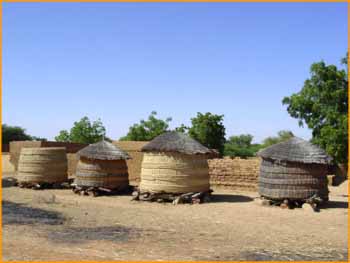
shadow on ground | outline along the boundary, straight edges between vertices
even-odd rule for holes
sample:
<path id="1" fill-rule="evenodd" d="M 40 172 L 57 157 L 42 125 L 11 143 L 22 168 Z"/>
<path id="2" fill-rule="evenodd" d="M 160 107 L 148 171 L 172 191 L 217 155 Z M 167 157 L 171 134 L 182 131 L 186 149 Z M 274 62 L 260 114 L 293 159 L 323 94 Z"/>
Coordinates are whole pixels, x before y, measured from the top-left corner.
<path id="1" fill-rule="evenodd" d="M 270 251 L 263 250 L 261 251 L 248 251 L 241 253 L 240 260 L 249 261 L 347 261 L 347 250 L 341 251 L 326 251 L 323 253 L 313 251 L 307 252 L 293 252 L 277 253 Z"/>
<path id="2" fill-rule="evenodd" d="M 253 198 L 247 196 L 239 195 L 221 194 L 212 194 L 211 198 L 211 202 L 217 203 L 222 202 L 250 202 L 254 200 Z"/>
<path id="3" fill-rule="evenodd" d="M 17 182 L 17 180 L 13 177 L 4 177 L 6 178 L 2 178 L 2 187 L 4 188 L 16 186 Z"/>
<path id="4" fill-rule="evenodd" d="M 39 224 L 56 225 L 63 224 L 65 220 L 61 213 L 46 210 L 42 209 L 29 207 L 22 204 L 12 202 L 8 201 L 2 201 L 2 221 L 3 225 L 16 224 L 22 225 L 33 224 Z"/>
<path id="5" fill-rule="evenodd" d="M 321 207 L 321 209 L 338 208 L 342 208 L 347 209 L 348 207 L 348 202 L 342 201 L 329 201 Z"/>
<path id="6" fill-rule="evenodd" d="M 63 227 L 54 231 L 50 232 L 47 236 L 47 238 L 54 242 L 61 243 L 78 243 L 92 241 L 105 240 L 115 242 L 125 242 L 132 238 L 140 236 L 138 230 L 131 228 L 123 226 L 106 226 L 102 227 Z"/>

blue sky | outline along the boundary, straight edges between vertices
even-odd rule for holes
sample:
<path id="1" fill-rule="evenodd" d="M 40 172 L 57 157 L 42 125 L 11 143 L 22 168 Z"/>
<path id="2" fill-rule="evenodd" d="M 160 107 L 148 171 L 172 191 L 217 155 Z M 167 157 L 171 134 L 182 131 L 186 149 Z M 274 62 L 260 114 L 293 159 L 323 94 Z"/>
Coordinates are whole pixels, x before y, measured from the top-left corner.
<path id="1" fill-rule="evenodd" d="M 308 128 L 299 128 L 296 120 L 289 116 L 281 102 L 283 97 L 299 91 L 308 76 L 311 63 L 323 60 L 327 63 L 339 65 L 347 49 L 347 3 L 29 3 L 3 3 L 3 123 L 25 127 L 29 134 L 53 139 L 61 129 L 69 129 L 75 121 L 86 115 L 91 119 L 101 118 L 107 129 L 107 136 L 116 139 L 126 134 L 129 126 L 148 116 L 152 110 L 157 111 L 160 118 L 172 117 L 171 128 L 183 124 L 188 125 L 197 112 L 210 112 L 224 115 L 227 136 L 248 133 L 254 135 L 254 141 L 258 142 L 282 129 L 292 130 L 296 135 L 308 139 L 312 136 Z"/>

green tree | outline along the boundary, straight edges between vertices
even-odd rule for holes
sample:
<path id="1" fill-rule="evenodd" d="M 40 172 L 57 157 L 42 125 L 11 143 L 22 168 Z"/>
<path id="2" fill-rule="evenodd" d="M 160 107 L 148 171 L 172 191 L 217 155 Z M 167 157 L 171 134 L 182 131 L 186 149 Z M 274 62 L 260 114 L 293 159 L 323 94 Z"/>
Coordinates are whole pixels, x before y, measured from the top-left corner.
<path id="1" fill-rule="evenodd" d="M 262 148 L 263 146 L 263 148 L 271 146 L 271 145 L 285 141 L 295 136 L 294 135 L 291 131 L 286 130 L 282 130 L 278 132 L 278 136 L 267 137 L 267 138 L 263 140 Z"/>
<path id="2" fill-rule="evenodd" d="M 156 117 L 157 113 L 156 111 L 152 111 L 148 118 L 148 120 L 141 120 L 140 123 L 135 124 L 130 127 L 128 132 L 126 136 L 120 138 L 121 141 L 149 141 L 153 139 L 159 135 L 167 131 L 168 131 L 169 126 L 169 122 L 173 119 L 169 117 L 165 120 L 159 119 Z"/>
<path id="3" fill-rule="evenodd" d="M 253 139 L 253 136 L 249 134 L 241 134 L 243 135 L 236 136 L 232 136 L 229 138 L 229 142 L 240 147 L 244 147 L 247 148 L 251 146 L 251 143 Z"/>
<path id="4" fill-rule="evenodd" d="M 207 147 L 211 149 L 217 149 L 222 155 L 224 150 L 225 136 L 225 128 L 223 124 L 223 119 L 224 115 L 216 115 L 208 112 L 204 114 L 198 112 L 196 117 L 191 119 L 192 126 L 188 130 L 188 135 L 195 139 Z"/>
<path id="5" fill-rule="evenodd" d="M 224 146 L 224 155 L 227 156 L 231 156 L 244 158 L 251 157 L 255 156 L 256 152 L 261 148 L 261 144 L 252 144 L 253 136 L 249 134 L 244 134 L 236 136 L 231 136 Z"/>
<path id="6" fill-rule="evenodd" d="M 74 122 L 74 124 L 70 131 L 65 130 L 61 130 L 58 136 L 54 137 L 56 141 L 66 142 L 79 143 L 89 144 L 97 142 L 107 138 L 105 137 L 106 131 L 104 126 L 100 119 L 91 123 L 88 117 L 83 117 L 80 121 Z M 111 140 L 108 137 L 107 140 Z"/>
<path id="7" fill-rule="evenodd" d="M 12 141 L 32 140 L 37 140 L 46 141 L 46 139 L 44 138 L 37 137 L 26 134 L 25 129 L 18 126 L 11 126 L 4 124 L 2 124 L 2 144 L 7 144 Z"/>
<path id="8" fill-rule="evenodd" d="M 55 140 L 61 142 L 69 142 L 71 141 L 69 132 L 66 130 L 61 130 L 59 133 L 59 135 L 55 137 Z"/>
<path id="9" fill-rule="evenodd" d="M 283 104 L 287 105 L 287 111 L 293 117 L 299 120 L 300 127 L 305 123 L 312 131 L 312 142 L 318 145 L 322 148 L 338 162 L 343 163 L 347 163 L 348 157 L 348 129 L 347 125 L 348 121 L 348 94 L 347 57 L 340 60 L 346 69 L 339 69 L 334 65 L 327 65 L 322 61 L 311 65 L 311 77 L 305 81 L 302 90 L 283 99 Z"/>
<path id="10" fill-rule="evenodd" d="M 42 137 L 32 136 L 31 135 L 31 140 L 38 141 L 47 141 L 47 139 Z"/>
<path id="11" fill-rule="evenodd" d="M 2 124 L 2 144 L 7 144 L 12 141 L 31 140 L 32 140 L 32 137 L 24 132 L 26 130 L 18 126 L 9 126 L 5 124 Z"/>
<path id="12" fill-rule="evenodd" d="M 181 126 L 175 128 L 175 131 L 178 132 L 183 133 L 187 133 L 189 129 L 189 127 L 188 127 L 183 124 L 179 125 Z"/>

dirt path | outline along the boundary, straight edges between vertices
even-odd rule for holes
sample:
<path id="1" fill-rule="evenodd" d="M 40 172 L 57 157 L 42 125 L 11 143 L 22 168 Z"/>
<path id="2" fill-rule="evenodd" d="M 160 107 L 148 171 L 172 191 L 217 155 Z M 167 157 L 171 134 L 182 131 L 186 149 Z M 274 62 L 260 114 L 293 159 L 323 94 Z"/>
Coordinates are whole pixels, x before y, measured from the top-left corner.
<path id="1" fill-rule="evenodd" d="M 255 202 L 256 193 L 231 191 L 215 191 L 213 202 L 199 205 L 178 205 L 155 203 L 131 202 L 130 196 L 104 197 L 93 198 L 74 195 L 70 190 L 53 190 L 35 191 L 6 186 L 3 191 L 3 260 L 31 261 L 56 260 L 92 260 L 96 261 L 117 260 L 191 260 L 229 261 L 240 260 L 332 260 L 343 261 L 347 260 L 347 182 L 338 187 L 331 187 L 330 204 L 318 213 L 302 209 L 287 210 L 275 207 L 262 207 Z"/>

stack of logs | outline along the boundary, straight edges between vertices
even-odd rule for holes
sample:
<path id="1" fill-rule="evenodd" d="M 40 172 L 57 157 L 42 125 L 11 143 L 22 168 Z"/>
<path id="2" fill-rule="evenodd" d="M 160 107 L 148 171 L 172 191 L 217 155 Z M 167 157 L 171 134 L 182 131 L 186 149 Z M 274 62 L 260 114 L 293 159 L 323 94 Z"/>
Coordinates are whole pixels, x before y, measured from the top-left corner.
<path id="1" fill-rule="evenodd" d="M 157 202 L 172 202 L 174 205 L 186 203 L 192 204 L 196 204 L 210 202 L 212 190 L 211 190 L 204 192 L 192 192 L 183 194 L 167 193 L 163 192 L 163 193 L 140 192 L 137 188 L 132 194 L 132 200 L 146 201 Z"/>
<path id="2" fill-rule="evenodd" d="M 315 195 L 310 198 L 305 200 L 293 200 L 289 199 L 279 200 L 275 200 L 267 199 L 261 196 L 258 200 L 261 205 L 266 206 L 278 206 L 284 209 L 289 208 L 287 209 L 302 208 L 309 208 L 311 207 L 314 212 L 319 212 L 320 206 L 324 205 L 326 201 L 316 195 Z"/>
<path id="3" fill-rule="evenodd" d="M 132 191 L 132 186 L 125 187 L 121 189 L 111 189 L 100 187 L 80 186 L 79 186 L 75 184 L 71 184 L 72 190 L 75 194 L 91 196 L 95 197 L 103 195 L 130 194 Z"/>
<path id="4" fill-rule="evenodd" d="M 57 183 L 39 182 L 41 183 L 31 182 L 17 182 L 13 185 L 20 187 L 21 188 L 29 188 L 34 190 L 53 189 L 68 189 L 70 188 L 70 184 L 69 182 Z"/>

